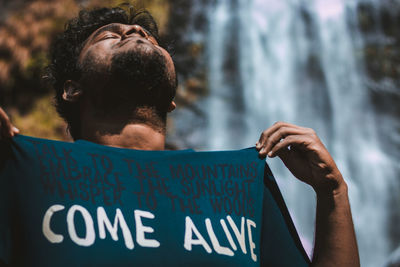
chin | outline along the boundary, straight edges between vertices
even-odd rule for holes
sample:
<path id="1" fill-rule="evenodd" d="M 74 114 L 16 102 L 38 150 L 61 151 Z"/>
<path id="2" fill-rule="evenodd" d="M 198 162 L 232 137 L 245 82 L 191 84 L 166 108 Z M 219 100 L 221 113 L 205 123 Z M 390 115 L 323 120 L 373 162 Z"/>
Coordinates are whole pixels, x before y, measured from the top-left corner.
<path id="1" fill-rule="evenodd" d="M 114 82 L 121 85 L 124 84 L 130 87 L 138 87 L 142 90 L 151 90 L 151 88 L 157 87 L 160 83 L 168 80 L 167 61 L 161 51 L 146 44 L 135 46 L 135 49 L 129 49 L 113 56 L 110 69 L 110 76 Z"/>

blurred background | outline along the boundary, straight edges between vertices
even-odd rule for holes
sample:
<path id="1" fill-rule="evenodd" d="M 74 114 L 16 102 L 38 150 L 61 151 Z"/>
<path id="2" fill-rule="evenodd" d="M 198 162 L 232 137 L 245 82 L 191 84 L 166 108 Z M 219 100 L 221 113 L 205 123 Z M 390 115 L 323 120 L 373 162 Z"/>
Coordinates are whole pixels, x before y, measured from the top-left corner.
<path id="1" fill-rule="evenodd" d="M 170 44 L 180 83 L 176 100 L 178 107 L 169 120 L 168 144 L 179 149 L 191 147 L 200 150 L 214 150 L 237 149 L 255 145 L 261 132 L 276 121 L 286 121 L 315 129 L 333 156 L 349 185 L 350 198 L 360 251 L 362 266 L 400 266 L 400 249 L 400 79 L 400 1 L 388 0 L 148 0 L 134 3 L 151 11 L 159 24 L 162 38 Z M 113 6 L 127 1 L 73 0 L 1 0 L 0 5 L 0 103 L 23 134 L 45 138 L 70 141 L 65 124 L 57 115 L 52 105 L 53 91 L 42 84 L 43 69 L 48 63 L 47 52 L 51 38 L 62 30 L 66 20 L 75 16 L 80 9 L 101 6 Z M 312 249 L 315 214 L 315 196 L 312 190 L 292 177 L 278 159 L 267 159 L 276 177 L 307 252 Z"/>

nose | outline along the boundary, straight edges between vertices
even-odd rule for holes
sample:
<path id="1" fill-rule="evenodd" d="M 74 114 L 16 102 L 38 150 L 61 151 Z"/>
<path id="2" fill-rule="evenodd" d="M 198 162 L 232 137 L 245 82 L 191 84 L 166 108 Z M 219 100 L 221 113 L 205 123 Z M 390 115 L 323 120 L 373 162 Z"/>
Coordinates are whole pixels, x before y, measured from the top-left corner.
<path id="1" fill-rule="evenodd" d="M 122 39 L 128 38 L 130 36 L 137 34 L 144 38 L 148 39 L 149 38 L 149 34 L 140 26 L 138 25 L 128 25 L 122 35 Z"/>

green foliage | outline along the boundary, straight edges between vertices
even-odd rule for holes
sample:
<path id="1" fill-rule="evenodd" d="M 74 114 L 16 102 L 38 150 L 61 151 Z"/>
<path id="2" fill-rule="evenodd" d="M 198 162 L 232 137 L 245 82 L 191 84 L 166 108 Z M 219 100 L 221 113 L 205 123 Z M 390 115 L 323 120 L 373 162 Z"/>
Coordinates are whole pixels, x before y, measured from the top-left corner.
<path id="1" fill-rule="evenodd" d="M 58 116 L 56 116 L 56 111 L 53 105 L 52 96 L 51 94 L 40 97 L 36 100 L 29 113 L 22 114 L 16 109 L 11 109 L 10 113 L 13 123 L 20 129 L 22 134 L 32 136 L 43 138 L 47 138 L 55 140 L 71 140 L 66 131 L 66 125 L 64 121 Z"/>

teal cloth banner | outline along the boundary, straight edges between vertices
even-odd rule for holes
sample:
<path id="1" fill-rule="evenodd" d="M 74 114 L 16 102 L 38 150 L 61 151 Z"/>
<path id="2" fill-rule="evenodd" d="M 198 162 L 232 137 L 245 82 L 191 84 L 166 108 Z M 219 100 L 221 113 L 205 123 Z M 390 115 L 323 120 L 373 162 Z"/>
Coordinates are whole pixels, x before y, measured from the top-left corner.
<path id="1" fill-rule="evenodd" d="M 70 143 L 46 140 L 19 135 L 1 146 L 0 177 L 0 260 L 3 264 L 33 266 L 75 266 L 79 265 L 106 266 L 158 265 L 165 266 L 274 266 L 308 266 L 309 262 L 294 227 L 275 181 L 264 160 L 259 159 L 255 148 L 233 151 L 208 152 L 182 151 L 142 151 L 107 147 L 84 141 Z"/>

